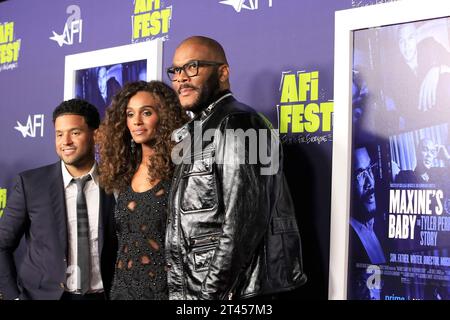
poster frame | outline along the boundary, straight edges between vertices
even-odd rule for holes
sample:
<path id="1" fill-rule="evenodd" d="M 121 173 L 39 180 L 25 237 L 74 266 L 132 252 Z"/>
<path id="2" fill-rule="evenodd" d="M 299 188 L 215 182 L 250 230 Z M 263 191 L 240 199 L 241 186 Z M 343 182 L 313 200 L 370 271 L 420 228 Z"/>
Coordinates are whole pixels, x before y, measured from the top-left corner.
<path id="1" fill-rule="evenodd" d="M 446 1 L 436 0 L 403 0 L 339 11 L 335 12 L 335 45 L 334 68 L 334 107 L 333 130 L 332 180 L 330 244 L 329 285 L 328 296 L 330 300 L 347 300 L 347 284 L 350 206 L 351 189 L 352 139 L 352 70 L 353 62 L 353 33 L 358 30 L 438 18 L 450 17 L 450 7 Z"/>
<path id="2" fill-rule="evenodd" d="M 64 94 L 64 101 L 75 97 L 76 79 L 76 71 L 87 69 L 98 67 L 142 60 L 146 60 L 147 81 L 154 80 L 162 80 L 163 42 L 161 39 L 154 39 L 156 40 L 97 50 L 69 55 L 65 56 Z"/>

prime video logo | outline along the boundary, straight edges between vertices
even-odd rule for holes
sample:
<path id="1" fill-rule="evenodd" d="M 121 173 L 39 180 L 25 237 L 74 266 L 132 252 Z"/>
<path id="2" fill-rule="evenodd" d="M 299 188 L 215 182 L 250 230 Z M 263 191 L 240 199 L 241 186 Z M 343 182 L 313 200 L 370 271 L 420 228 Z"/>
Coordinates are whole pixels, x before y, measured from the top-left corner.
<path id="1" fill-rule="evenodd" d="M 235 10 L 236 12 L 240 13 L 242 9 L 249 10 L 257 10 L 259 7 L 259 0 L 224 0 L 219 2 L 221 4 L 232 6 Z M 274 0 L 267 0 L 269 8 L 270 7 L 272 7 L 273 1 Z"/>
<path id="2" fill-rule="evenodd" d="M 276 175 L 279 169 L 280 144 L 277 129 L 258 129 L 250 128 L 244 131 L 243 129 L 225 129 L 223 133 L 220 129 L 208 129 L 203 132 L 202 127 L 202 121 L 195 121 L 194 124 L 193 136 L 186 130 L 180 135 L 184 136 L 181 139 L 176 136 L 180 134 L 180 130 L 175 130 L 172 136 L 172 140 L 177 141 L 181 141 L 172 149 L 171 158 L 174 164 L 193 164 L 194 168 L 198 165 L 207 168 L 211 168 L 213 163 L 224 166 L 228 169 L 242 165 L 256 165 L 260 170 L 260 175 Z"/>

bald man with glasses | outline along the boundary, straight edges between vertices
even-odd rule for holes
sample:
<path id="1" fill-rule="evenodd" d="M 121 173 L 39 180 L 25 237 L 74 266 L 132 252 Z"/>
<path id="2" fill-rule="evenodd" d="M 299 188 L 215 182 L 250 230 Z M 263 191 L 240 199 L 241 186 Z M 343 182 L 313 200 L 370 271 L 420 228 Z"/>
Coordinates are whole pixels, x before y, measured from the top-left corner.
<path id="1" fill-rule="evenodd" d="M 237 101 L 230 90 L 229 67 L 224 50 L 218 42 L 207 37 L 195 36 L 183 41 L 176 49 L 172 65 L 166 71 L 180 100 L 182 107 L 193 114 L 193 119 L 173 135 L 176 142 L 189 148 L 183 149 L 183 157 L 176 167 L 170 196 L 166 240 L 166 252 L 169 294 L 170 299 L 194 300 L 199 299 L 239 299 L 265 296 L 271 298 L 273 294 L 298 288 L 305 283 L 306 277 L 303 272 L 300 237 L 294 208 L 282 169 L 282 155 L 272 143 L 278 139 L 268 125 L 265 119 L 248 106 Z M 224 133 L 237 131 L 266 134 L 265 146 L 256 134 L 257 141 L 245 142 Z M 273 158 L 268 168 L 258 159 L 254 163 L 250 145 L 257 146 Z M 243 153 L 234 152 L 242 146 Z"/>

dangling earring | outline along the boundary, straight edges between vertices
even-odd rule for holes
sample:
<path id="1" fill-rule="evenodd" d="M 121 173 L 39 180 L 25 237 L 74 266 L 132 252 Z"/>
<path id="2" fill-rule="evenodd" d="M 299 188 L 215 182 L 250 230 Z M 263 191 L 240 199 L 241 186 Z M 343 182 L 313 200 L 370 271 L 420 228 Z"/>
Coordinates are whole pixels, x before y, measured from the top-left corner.
<path id="1" fill-rule="evenodd" d="M 133 139 L 131 139 L 131 154 L 134 155 L 134 153 L 135 155 L 136 145 Z"/>
<path id="2" fill-rule="evenodd" d="M 96 144 L 94 146 L 94 157 L 96 162 L 99 162 L 100 157 L 99 156 L 99 146 L 100 145 Z"/>

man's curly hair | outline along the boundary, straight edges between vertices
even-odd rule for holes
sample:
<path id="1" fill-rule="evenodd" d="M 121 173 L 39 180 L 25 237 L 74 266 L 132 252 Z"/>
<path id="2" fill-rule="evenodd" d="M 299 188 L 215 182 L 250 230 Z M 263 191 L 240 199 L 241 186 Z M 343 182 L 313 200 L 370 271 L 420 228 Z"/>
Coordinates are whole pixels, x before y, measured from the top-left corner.
<path id="1" fill-rule="evenodd" d="M 135 152 L 131 152 L 131 135 L 127 125 L 126 109 L 130 99 L 139 92 L 149 92 L 157 102 L 156 109 L 159 119 L 154 138 L 154 154 L 149 158 L 148 177 L 151 183 L 160 180 L 170 179 L 173 171 L 173 164 L 171 160 L 171 152 L 174 144 L 171 140 L 172 132 L 187 122 L 188 118 L 181 107 L 176 92 L 162 81 L 137 81 L 125 85 L 113 98 L 111 106 L 107 108 L 106 115 L 97 132 L 96 138 L 99 148 L 99 163 L 100 185 L 109 193 L 122 191 L 128 187 L 136 170 L 141 162 L 142 152 L 141 145 L 136 143 Z"/>

